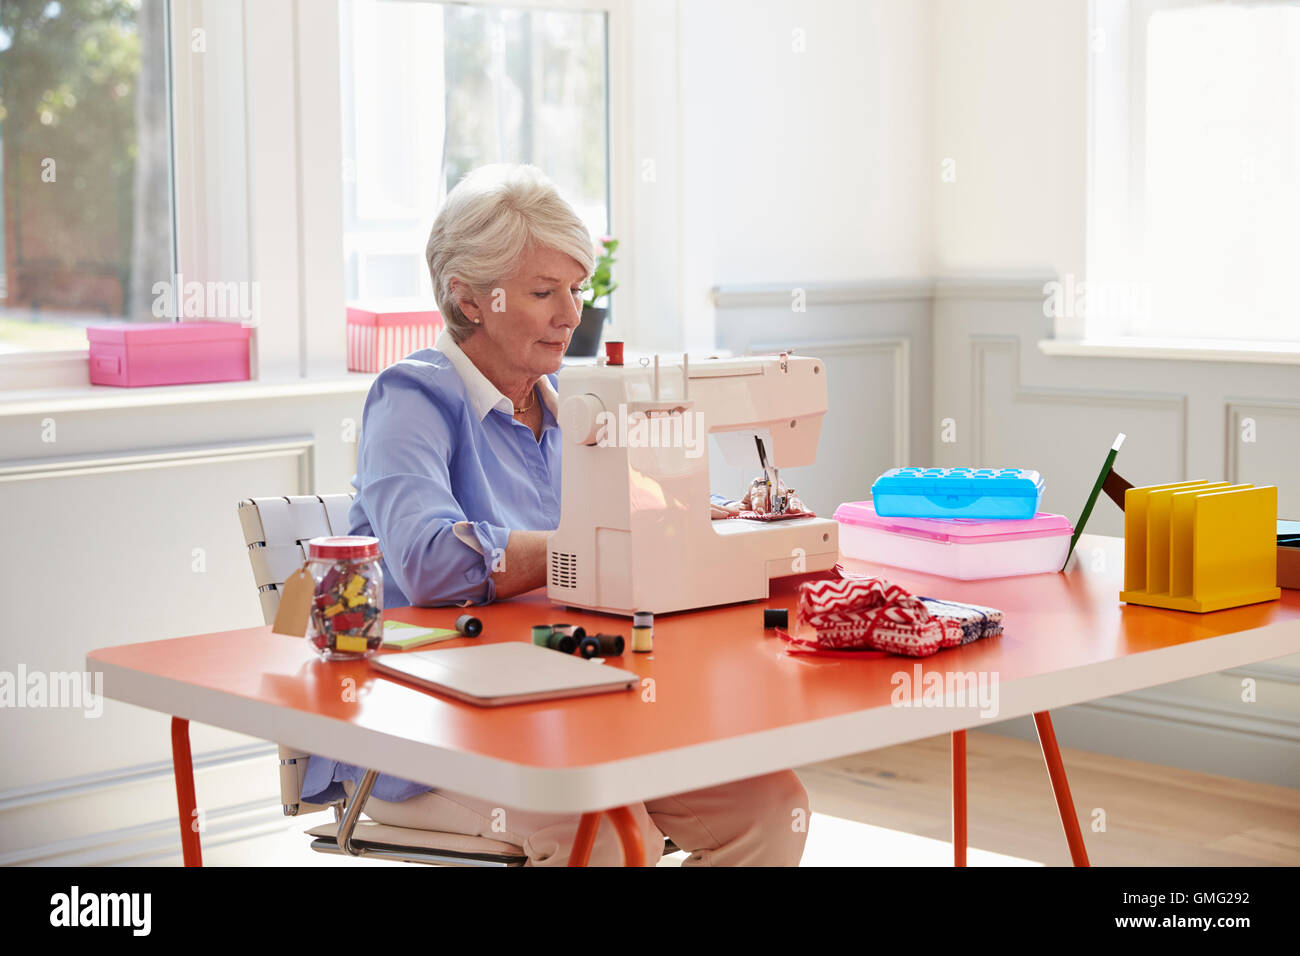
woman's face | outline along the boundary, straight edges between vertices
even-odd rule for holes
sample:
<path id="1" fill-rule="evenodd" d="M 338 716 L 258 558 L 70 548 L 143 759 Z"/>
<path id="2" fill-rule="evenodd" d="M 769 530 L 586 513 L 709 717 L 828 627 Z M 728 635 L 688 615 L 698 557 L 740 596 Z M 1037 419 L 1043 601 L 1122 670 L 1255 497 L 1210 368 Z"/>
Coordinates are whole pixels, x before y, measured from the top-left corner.
<path id="1" fill-rule="evenodd" d="M 587 275 L 581 265 L 567 254 L 545 247 L 530 247 L 521 259 L 515 275 L 484 295 L 475 295 L 472 301 L 462 299 L 462 309 L 469 318 L 479 322 L 471 340 L 477 340 L 473 348 L 500 368 L 533 378 L 556 372 L 560 367 L 573 330 L 581 322 L 582 300 L 581 286 Z"/>

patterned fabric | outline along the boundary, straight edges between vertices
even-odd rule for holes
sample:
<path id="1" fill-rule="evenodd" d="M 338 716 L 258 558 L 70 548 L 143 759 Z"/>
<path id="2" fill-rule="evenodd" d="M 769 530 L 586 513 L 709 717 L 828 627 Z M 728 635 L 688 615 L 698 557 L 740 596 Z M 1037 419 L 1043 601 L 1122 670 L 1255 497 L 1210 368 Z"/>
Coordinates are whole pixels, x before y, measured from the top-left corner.
<path id="1" fill-rule="evenodd" d="M 778 514 L 743 510 L 735 514 L 727 516 L 727 518 L 739 518 L 772 522 L 807 517 L 816 517 L 815 513 L 807 510 L 791 510 Z"/>
<path id="2" fill-rule="evenodd" d="M 994 608 L 921 596 L 920 600 L 932 616 L 956 620 L 963 628 L 963 643 L 969 643 L 980 638 L 999 636 L 1002 632 L 1003 612 Z M 835 570 L 842 578 L 856 580 L 871 580 L 872 576 L 862 574 L 837 563 Z"/>
<path id="3" fill-rule="evenodd" d="M 921 597 L 921 601 L 932 617 L 939 617 L 952 620 L 958 623 L 963 629 L 963 644 L 986 637 L 999 636 L 1002 632 L 1003 613 L 998 610 L 981 606 L 948 601 L 927 597 Z"/>
<path id="4" fill-rule="evenodd" d="M 849 656 L 842 652 L 881 651 L 916 657 L 930 656 L 941 649 L 1001 633 L 1002 613 L 994 609 L 921 598 L 882 578 L 845 577 L 804 582 L 800 585 L 797 618 L 800 632 L 814 631 L 815 637 L 797 637 L 779 631 L 789 644 L 789 653 Z"/>

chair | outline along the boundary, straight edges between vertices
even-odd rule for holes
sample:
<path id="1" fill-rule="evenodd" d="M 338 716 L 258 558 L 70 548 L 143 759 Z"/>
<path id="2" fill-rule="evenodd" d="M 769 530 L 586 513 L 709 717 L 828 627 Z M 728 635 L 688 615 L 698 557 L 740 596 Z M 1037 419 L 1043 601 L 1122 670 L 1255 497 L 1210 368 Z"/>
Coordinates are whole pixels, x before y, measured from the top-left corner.
<path id="1" fill-rule="evenodd" d="M 443 832 L 391 826 L 360 818 L 378 773 L 368 769 L 351 799 L 325 805 L 304 803 L 299 797 L 309 755 L 280 743 L 279 748 L 281 802 L 286 816 L 300 816 L 333 808 L 335 821 L 309 829 L 312 849 L 318 852 L 440 865 L 498 866 L 523 866 L 527 856 L 521 847 L 502 841 Z M 256 498 L 240 501 L 238 512 L 265 621 L 271 624 L 276 614 L 284 581 L 306 561 L 305 542 L 312 537 L 349 534 L 348 511 L 354 497 L 350 494 Z"/>

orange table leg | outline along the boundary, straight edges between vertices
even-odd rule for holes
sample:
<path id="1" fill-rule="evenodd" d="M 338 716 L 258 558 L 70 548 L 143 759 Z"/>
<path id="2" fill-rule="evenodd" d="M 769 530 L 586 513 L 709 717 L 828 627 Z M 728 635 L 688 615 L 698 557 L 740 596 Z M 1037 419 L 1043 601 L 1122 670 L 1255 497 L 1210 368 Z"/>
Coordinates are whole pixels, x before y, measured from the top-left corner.
<path id="1" fill-rule="evenodd" d="M 630 809 L 625 806 L 606 811 L 619 836 L 623 851 L 625 866 L 645 866 L 644 841 L 640 830 Z M 576 867 L 587 866 L 595 840 L 602 812 L 592 812 L 581 815 L 572 851 L 567 866 Z"/>
<path id="2" fill-rule="evenodd" d="M 595 840 L 602 812 L 585 813 L 581 816 L 573 847 L 568 862 L 569 867 L 587 867 Z"/>
<path id="3" fill-rule="evenodd" d="M 174 775 L 176 787 L 184 866 L 202 866 L 200 834 L 195 826 L 196 799 L 190 742 L 188 735 L 188 720 L 176 717 L 172 718 L 171 733 Z"/>
<path id="4" fill-rule="evenodd" d="M 1074 866 L 1086 867 L 1090 865 L 1081 832 L 1050 716 L 1047 711 L 1034 713 L 1034 719 L 1041 747 L 1047 767 L 1059 813 Z"/>
<path id="5" fill-rule="evenodd" d="M 608 811 L 609 816 L 619 834 L 623 849 L 624 865 L 628 867 L 640 867 L 645 865 L 646 856 L 642 834 L 630 809 L 624 806 Z"/>
<path id="6" fill-rule="evenodd" d="M 952 731 L 951 740 L 952 782 L 952 837 L 955 867 L 965 867 L 967 851 L 967 785 L 966 762 L 966 730 Z"/>

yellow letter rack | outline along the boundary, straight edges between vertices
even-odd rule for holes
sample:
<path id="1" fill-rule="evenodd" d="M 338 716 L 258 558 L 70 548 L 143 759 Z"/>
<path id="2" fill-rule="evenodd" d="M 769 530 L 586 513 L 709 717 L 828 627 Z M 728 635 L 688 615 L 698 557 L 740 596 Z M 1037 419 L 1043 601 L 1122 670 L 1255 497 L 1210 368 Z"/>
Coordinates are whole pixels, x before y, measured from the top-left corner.
<path id="1" fill-rule="evenodd" d="M 1125 495 L 1125 586 L 1119 597 L 1123 602 L 1184 611 L 1207 612 L 1278 599 L 1281 593 L 1277 585 L 1277 489 L 1273 486 L 1258 487 L 1203 480 L 1126 489 Z"/>

